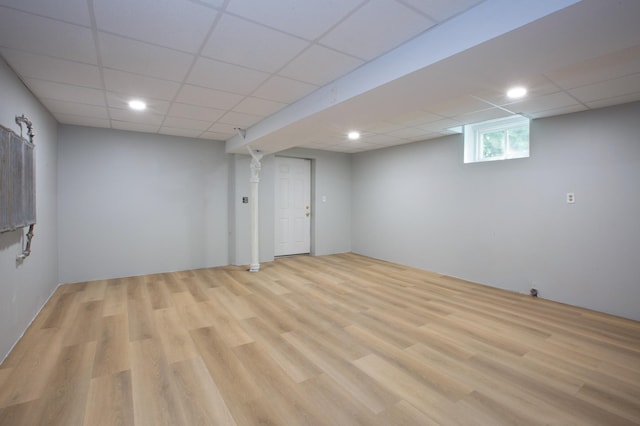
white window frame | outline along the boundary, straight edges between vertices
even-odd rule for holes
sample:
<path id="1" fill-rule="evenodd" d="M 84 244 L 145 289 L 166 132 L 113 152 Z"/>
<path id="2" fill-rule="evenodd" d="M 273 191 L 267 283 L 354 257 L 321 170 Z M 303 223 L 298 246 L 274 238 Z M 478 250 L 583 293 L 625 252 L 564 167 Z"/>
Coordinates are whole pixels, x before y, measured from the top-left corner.
<path id="1" fill-rule="evenodd" d="M 507 131 L 525 126 L 529 127 L 530 123 L 529 119 L 520 115 L 514 115 L 504 118 L 496 119 L 464 126 L 464 162 L 467 163 L 493 161 L 529 157 L 529 151 L 524 155 L 516 155 L 510 152 L 507 147 L 504 155 L 497 157 L 484 157 L 482 147 L 482 135 L 486 133 L 498 131 Z"/>

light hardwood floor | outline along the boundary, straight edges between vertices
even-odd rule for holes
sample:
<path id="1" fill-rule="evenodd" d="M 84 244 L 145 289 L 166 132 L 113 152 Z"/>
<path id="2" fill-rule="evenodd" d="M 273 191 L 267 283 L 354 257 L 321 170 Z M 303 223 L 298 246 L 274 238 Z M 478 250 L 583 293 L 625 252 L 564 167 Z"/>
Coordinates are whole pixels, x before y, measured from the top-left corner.
<path id="1" fill-rule="evenodd" d="M 225 267 L 60 286 L 0 368 L 0 425 L 257 425 L 516 425 L 640 425 L 640 323 L 587 310 L 520 295 L 353 254 L 291 257 L 264 264 L 258 274 L 236 267 Z"/>

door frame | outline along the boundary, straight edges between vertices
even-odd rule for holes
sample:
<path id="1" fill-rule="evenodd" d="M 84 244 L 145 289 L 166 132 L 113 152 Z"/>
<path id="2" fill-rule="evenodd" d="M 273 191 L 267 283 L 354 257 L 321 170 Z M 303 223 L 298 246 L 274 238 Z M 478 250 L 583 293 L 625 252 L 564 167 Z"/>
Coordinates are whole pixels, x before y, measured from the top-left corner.
<path id="1" fill-rule="evenodd" d="M 273 207 L 274 233 L 273 242 L 274 258 L 292 256 L 296 255 L 275 255 L 276 237 L 275 232 L 276 208 L 277 210 L 276 199 L 276 192 L 279 191 L 278 179 L 277 160 L 279 158 L 289 158 L 309 161 L 310 169 L 309 183 L 310 205 L 311 212 L 309 232 L 310 250 L 309 255 L 315 255 L 315 191 L 315 171 L 316 161 L 312 158 L 303 157 L 292 155 L 282 155 L 274 154 L 274 175 L 273 184 L 274 192 Z"/>

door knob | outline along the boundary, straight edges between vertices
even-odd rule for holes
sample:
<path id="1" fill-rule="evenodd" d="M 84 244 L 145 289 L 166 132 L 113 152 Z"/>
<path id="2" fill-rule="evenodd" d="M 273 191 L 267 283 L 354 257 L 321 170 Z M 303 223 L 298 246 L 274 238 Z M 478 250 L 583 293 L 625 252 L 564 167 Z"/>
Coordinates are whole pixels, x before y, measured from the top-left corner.
<path id="1" fill-rule="evenodd" d="M 308 217 L 310 216 L 310 212 L 308 212 L 305 214 L 307 218 Z"/>

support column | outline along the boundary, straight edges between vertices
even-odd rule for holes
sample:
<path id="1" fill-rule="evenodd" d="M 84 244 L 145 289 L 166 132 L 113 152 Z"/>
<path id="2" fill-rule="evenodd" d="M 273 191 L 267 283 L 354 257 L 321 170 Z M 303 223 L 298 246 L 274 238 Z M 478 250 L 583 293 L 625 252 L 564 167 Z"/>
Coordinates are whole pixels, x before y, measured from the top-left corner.
<path id="1" fill-rule="evenodd" d="M 263 154 L 253 150 L 248 145 L 247 147 L 252 157 L 250 165 L 251 172 L 250 185 L 250 198 L 251 220 L 251 225 L 250 229 L 251 235 L 251 262 L 249 272 L 258 272 L 260 268 L 259 259 L 259 205 L 258 201 L 259 195 L 259 176 L 261 168 L 261 161 Z"/>

